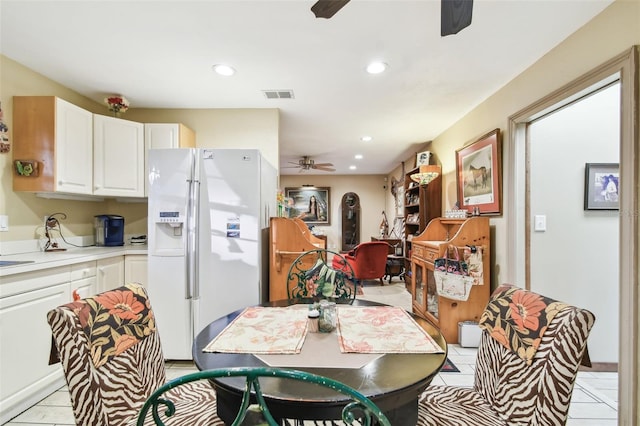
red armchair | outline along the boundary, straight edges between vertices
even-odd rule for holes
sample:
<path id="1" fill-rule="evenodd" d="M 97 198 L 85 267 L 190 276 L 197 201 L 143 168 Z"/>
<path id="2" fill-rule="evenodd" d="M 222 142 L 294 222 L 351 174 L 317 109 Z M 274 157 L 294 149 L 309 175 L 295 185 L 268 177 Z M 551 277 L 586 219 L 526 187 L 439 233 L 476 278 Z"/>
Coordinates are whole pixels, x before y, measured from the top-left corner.
<path id="1" fill-rule="evenodd" d="M 365 242 L 358 245 L 351 251 L 343 255 L 346 260 L 354 270 L 356 282 L 357 284 L 363 280 L 379 279 L 381 284 L 384 285 L 383 278 L 386 274 L 386 270 L 387 256 L 389 252 L 389 244 L 381 241 L 375 241 L 371 242 Z M 344 267 L 344 261 L 335 255 L 332 262 L 332 267 L 337 270 L 342 270 Z"/>

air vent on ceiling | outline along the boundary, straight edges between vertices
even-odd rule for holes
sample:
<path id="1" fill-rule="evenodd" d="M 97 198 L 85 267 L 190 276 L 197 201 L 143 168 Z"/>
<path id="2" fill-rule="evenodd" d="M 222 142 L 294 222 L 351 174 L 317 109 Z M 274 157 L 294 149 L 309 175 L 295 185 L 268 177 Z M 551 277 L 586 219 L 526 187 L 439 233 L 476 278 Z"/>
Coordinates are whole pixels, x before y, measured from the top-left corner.
<path id="1" fill-rule="evenodd" d="M 264 90 L 263 92 L 266 98 L 269 99 L 294 99 L 294 95 L 292 90 Z"/>

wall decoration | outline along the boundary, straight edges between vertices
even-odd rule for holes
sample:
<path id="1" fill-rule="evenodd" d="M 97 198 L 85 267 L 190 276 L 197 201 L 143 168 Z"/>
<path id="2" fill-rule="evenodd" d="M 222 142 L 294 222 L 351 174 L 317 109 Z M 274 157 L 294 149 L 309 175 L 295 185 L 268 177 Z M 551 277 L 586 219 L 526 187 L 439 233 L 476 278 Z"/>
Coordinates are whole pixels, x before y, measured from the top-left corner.
<path id="1" fill-rule="evenodd" d="M 584 205 L 584 210 L 619 210 L 619 163 L 585 163 L 585 170 Z"/>
<path id="2" fill-rule="evenodd" d="M 498 215 L 502 214 L 501 195 L 501 146 L 500 129 L 495 129 L 477 140 L 456 151 L 457 185 L 459 208 L 470 212 L 474 211 L 482 215 Z"/>
<path id="3" fill-rule="evenodd" d="M 3 111 L 2 113 L 1 103 L 0 101 L 0 153 L 6 153 L 10 152 L 10 145 L 8 133 L 9 130 L 7 126 L 4 122 Z"/>
<path id="4" fill-rule="evenodd" d="M 39 177 L 39 165 L 38 161 L 34 160 L 15 160 L 14 163 L 15 168 L 14 169 L 16 174 L 20 176 L 29 177 Z"/>
<path id="5" fill-rule="evenodd" d="M 324 187 L 304 186 L 299 188 L 285 188 L 285 196 L 293 200 L 293 205 L 290 209 L 289 217 L 297 217 L 301 219 L 309 225 L 330 225 L 330 187 Z"/>
<path id="6" fill-rule="evenodd" d="M 425 151 L 417 154 L 416 161 L 416 167 L 418 167 L 422 165 L 429 165 L 431 155 L 431 151 Z"/>
<path id="7" fill-rule="evenodd" d="M 119 117 L 119 116 L 127 111 L 129 107 L 129 102 L 124 96 L 118 95 L 110 95 L 112 96 L 105 97 L 104 101 L 107 106 L 109 111 L 113 113 L 115 117 Z"/>

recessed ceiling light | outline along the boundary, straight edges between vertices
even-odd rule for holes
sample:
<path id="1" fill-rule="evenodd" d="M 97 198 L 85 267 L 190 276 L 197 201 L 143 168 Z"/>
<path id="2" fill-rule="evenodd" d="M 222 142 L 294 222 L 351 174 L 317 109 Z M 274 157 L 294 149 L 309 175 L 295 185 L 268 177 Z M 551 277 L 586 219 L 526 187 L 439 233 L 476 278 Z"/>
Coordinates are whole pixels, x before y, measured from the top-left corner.
<path id="1" fill-rule="evenodd" d="M 350 165 L 349 168 L 351 170 L 356 170 L 356 166 L 354 165 Z"/>
<path id="2" fill-rule="evenodd" d="M 370 136 L 363 136 L 359 139 L 361 139 L 361 141 L 368 142 L 372 140 L 372 137 Z"/>
<path id="3" fill-rule="evenodd" d="M 378 74 L 384 72 L 388 67 L 387 63 L 381 62 L 373 62 L 368 65 L 366 69 L 368 73 L 373 74 Z"/>
<path id="4" fill-rule="evenodd" d="M 220 75 L 225 76 L 231 76 L 235 74 L 235 70 L 233 67 L 223 64 L 217 64 L 212 67 L 215 72 Z"/>
<path id="5" fill-rule="evenodd" d="M 357 154 L 353 157 L 355 157 L 355 159 L 359 160 L 363 158 L 363 155 L 361 154 Z"/>

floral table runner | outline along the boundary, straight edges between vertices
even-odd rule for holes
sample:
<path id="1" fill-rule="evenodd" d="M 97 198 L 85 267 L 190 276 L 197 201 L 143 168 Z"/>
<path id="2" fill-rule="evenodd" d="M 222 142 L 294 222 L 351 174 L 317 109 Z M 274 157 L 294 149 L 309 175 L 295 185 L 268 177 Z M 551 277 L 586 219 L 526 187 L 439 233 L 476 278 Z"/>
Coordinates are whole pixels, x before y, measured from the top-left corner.
<path id="1" fill-rule="evenodd" d="M 356 307 L 338 306 L 338 322 L 337 331 L 340 348 L 342 352 L 366 353 L 443 353 L 444 351 L 424 329 L 402 308 L 388 306 L 366 307 Z"/>
<path id="2" fill-rule="evenodd" d="M 292 307 L 248 307 L 235 319 L 215 338 L 202 350 L 206 352 L 249 353 L 258 354 L 296 354 L 300 352 L 308 329 L 307 324 L 307 310 L 305 305 L 303 309 Z"/>

